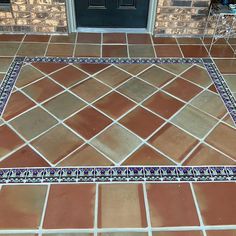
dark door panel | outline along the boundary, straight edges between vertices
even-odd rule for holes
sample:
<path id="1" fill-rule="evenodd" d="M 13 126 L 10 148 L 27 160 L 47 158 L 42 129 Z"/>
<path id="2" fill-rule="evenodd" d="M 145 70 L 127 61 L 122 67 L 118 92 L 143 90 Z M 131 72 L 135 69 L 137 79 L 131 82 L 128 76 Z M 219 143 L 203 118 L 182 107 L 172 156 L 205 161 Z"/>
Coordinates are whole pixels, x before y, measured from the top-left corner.
<path id="1" fill-rule="evenodd" d="M 149 0 L 75 0 L 76 14 L 77 22 L 77 26 L 82 27 L 102 27 L 107 28 L 105 27 L 112 28 L 146 28 L 147 24 L 148 13 L 149 7 Z"/>

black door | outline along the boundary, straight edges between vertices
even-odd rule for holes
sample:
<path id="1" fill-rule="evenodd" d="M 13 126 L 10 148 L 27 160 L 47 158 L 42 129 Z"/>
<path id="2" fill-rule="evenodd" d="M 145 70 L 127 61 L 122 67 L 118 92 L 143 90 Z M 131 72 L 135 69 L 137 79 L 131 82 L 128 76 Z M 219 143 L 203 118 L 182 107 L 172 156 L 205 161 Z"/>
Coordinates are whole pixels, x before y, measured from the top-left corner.
<path id="1" fill-rule="evenodd" d="M 93 27 L 116 28 L 146 28 L 147 24 L 148 13 L 149 7 L 149 0 L 75 0 L 76 15 L 77 21 L 77 26 L 82 27 Z"/>

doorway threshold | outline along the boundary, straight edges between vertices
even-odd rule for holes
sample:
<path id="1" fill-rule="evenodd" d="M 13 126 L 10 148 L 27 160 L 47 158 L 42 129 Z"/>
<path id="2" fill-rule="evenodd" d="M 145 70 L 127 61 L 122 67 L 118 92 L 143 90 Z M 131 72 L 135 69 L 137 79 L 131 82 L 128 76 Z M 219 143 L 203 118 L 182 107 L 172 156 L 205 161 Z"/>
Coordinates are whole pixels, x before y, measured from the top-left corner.
<path id="1" fill-rule="evenodd" d="M 98 28 L 82 27 L 78 27 L 77 30 L 77 32 L 92 33 L 149 33 L 147 29 L 148 28 Z"/>

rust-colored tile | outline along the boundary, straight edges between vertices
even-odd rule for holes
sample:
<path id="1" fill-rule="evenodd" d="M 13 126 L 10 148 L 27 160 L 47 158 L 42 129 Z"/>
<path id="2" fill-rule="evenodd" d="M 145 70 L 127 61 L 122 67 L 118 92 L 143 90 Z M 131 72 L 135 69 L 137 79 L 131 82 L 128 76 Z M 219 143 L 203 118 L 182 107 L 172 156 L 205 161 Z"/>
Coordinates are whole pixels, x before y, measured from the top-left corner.
<path id="1" fill-rule="evenodd" d="M 39 186 L 41 185 L 33 186 L 3 186 L 0 192 L 0 229 L 10 229 L 14 230 L 21 229 L 38 229 L 40 224 L 41 216 L 43 211 L 43 207 L 46 195 L 47 186 Z"/>
<path id="2" fill-rule="evenodd" d="M 236 135 L 236 130 L 228 126 L 221 123 L 210 133 L 206 140 L 206 142 L 207 142 L 215 147 L 221 151 L 227 154 L 233 158 L 235 161 L 236 159 L 235 145 Z"/>
<path id="3" fill-rule="evenodd" d="M 99 109 L 104 112 L 108 115 L 114 119 L 117 119 L 122 115 L 132 108 L 132 107 L 136 104 L 131 101 L 123 96 L 115 92 L 112 92 L 96 102 L 94 105 Z"/>
<path id="4" fill-rule="evenodd" d="M 43 228 L 48 229 L 58 229 L 93 228 L 94 222 L 94 212 L 95 198 L 96 186 L 93 184 L 87 184 L 79 185 L 73 184 L 75 185 L 52 185 L 50 189 L 45 216 L 44 219 Z"/>
<path id="5" fill-rule="evenodd" d="M 53 79 L 61 84 L 66 87 L 68 87 L 81 81 L 88 77 L 88 75 L 79 69 L 72 66 L 69 66 L 65 68 L 56 72 L 49 76 Z"/>
<path id="6" fill-rule="evenodd" d="M 129 53 L 130 57 L 155 57 L 154 50 L 153 46 L 152 45 L 140 44 L 132 44 L 134 45 L 129 45 Z"/>
<path id="7" fill-rule="evenodd" d="M 170 93 L 175 96 L 185 101 L 189 101 L 199 93 L 203 90 L 199 87 L 187 81 L 180 78 L 178 78 L 176 79 L 163 88 L 166 92 Z"/>
<path id="8" fill-rule="evenodd" d="M 31 144 L 48 160 L 52 163 L 54 164 L 63 158 L 77 148 L 83 144 L 83 143 L 82 139 L 81 139 L 74 134 L 63 126 L 62 125 L 58 125 L 49 131 L 33 141 Z"/>
<path id="9" fill-rule="evenodd" d="M 234 183 L 195 183 L 193 184 L 197 200 L 201 213 L 203 221 L 205 225 L 235 225 L 236 223 L 235 213 L 236 209 L 236 203 L 235 199 L 236 193 L 236 184 Z"/>
<path id="10" fill-rule="evenodd" d="M 77 42 L 78 43 L 85 43 L 100 44 L 101 42 L 101 34 L 99 33 L 78 33 Z"/>
<path id="11" fill-rule="evenodd" d="M 76 47 L 75 51 L 75 55 L 73 56 L 80 57 L 100 57 L 101 49 L 101 45 L 82 44 L 77 44 Z"/>
<path id="12" fill-rule="evenodd" d="M 110 91 L 110 88 L 107 86 L 92 78 L 89 79 L 73 87 L 71 90 L 73 92 L 83 99 L 90 103 L 102 96 Z"/>
<path id="13" fill-rule="evenodd" d="M 140 107 L 135 109 L 129 113 L 123 118 L 119 121 L 120 123 L 141 137 L 145 139 L 159 127 L 164 123 L 164 120 L 155 115 L 148 111 Z"/>
<path id="14" fill-rule="evenodd" d="M 211 51 L 209 46 L 207 47 L 212 57 L 219 58 L 225 58 L 223 57 L 229 58 L 234 57 L 234 52 L 230 46 L 228 45 L 213 45 L 211 49 Z"/>
<path id="15" fill-rule="evenodd" d="M 49 62 L 51 63 L 39 62 L 34 62 L 36 63 L 32 63 L 32 65 L 41 71 L 46 74 L 49 74 L 66 66 L 68 64 L 64 63 L 55 63 Z"/>
<path id="16" fill-rule="evenodd" d="M 150 211 L 151 223 L 152 227 L 160 227 L 181 226 L 200 226 L 191 190 L 190 186 L 186 183 L 178 184 L 168 184 L 147 184 L 147 193 Z"/>
<path id="17" fill-rule="evenodd" d="M 73 64 L 77 67 L 83 70 L 91 75 L 95 74 L 109 66 L 109 64 Z"/>
<path id="18" fill-rule="evenodd" d="M 121 164 L 130 166 L 135 165 L 133 166 L 141 165 L 139 166 L 154 165 L 174 165 L 174 163 L 172 162 L 164 156 L 156 151 L 150 147 L 146 145 L 144 145 L 136 151 L 128 158 Z"/>
<path id="19" fill-rule="evenodd" d="M 152 236 L 203 236 L 203 233 L 200 231 L 165 231 L 163 232 L 154 232 L 153 231 Z"/>
<path id="20" fill-rule="evenodd" d="M 214 60 L 217 66 L 222 74 L 236 74 L 236 59 L 216 59 Z"/>
<path id="21" fill-rule="evenodd" d="M 12 94 L 9 101 L 3 114 L 3 118 L 6 120 L 9 120 L 14 117 L 27 110 L 35 105 L 35 103 L 33 102 L 24 95 L 23 94 L 19 92 L 16 92 Z"/>
<path id="22" fill-rule="evenodd" d="M 18 51 L 17 50 L 17 55 L 20 56 L 44 56 L 47 46 L 47 43 L 22 43 Z"/>
<path id="23" fill-rule="evenodd" d="M 218 38 L 215 43 L 216 44 L 227 44 L 226 39 L 222 38 Z M 212 37 L 205 37 L 203 40 L 204 43 L 207 44 L 211 44 L 212 40 Z M 231 38 L 233 39 L 229 39 L 229 43 L 231 40 L 231 42 L 235 39 Z"/>
<path id="24" fill-rule="evenodd" d="M 114 232 L 110 233 L 99 233 L 98 236 L 148 236 L 148 233 L 142 232 Z"/>
<path id="25" fill-rule="evenodd" d="M 209 55 L 204 46 L 200 45 L 180 45 L 180 47 L 183 53 L 184 57 L 209 57 Z"/>
<path id="26" fill-rule="evenodd" d="M 222 120 L 229 125 L 231 125 L 233 128 L 234 126 L 235 125 L 233 120 L 231 116 L 229 114 Z"/>
<path id="27" fill-rule="evenodd" d="M 200 38 L 192 38 L 188 37 L 190 38 L 185 37 L 183 38 L 177 38 L 178 43 L 181 44 L 202 44 L 202 42 Z"/>
<path id="28" fill-rule="evenodd" d="M 11 42 L 18 42 L 22 41 L 22 40 L 24 36 L 23 34 L 1 34 L 0 37 L 0 41 Z"/>
<path id="29" fill-rule="evenodd" d="M 103 43 L 108 44 L 125 44 L 126 42 L 126 34 L 124 33 L 104 33 L 103 36 Z"/>
<path id="30" fill-rule="evenodd" d="M 51 233 L 47 234 L 41 234 L 44 236 L 94 236 L 94 234 L 93 233 L 89 234 L 91 233 Z M 37 236 L 39 235 L 34 235 Z"/>
<path id="31" fill-rule="evenodd" d="M 47 99 L 53 96 L 62 91 L 63 91 L 63 88 L 47 78 L 45 78 L 28 86 L 23 89 L 23 91 L 27 94 L 33 99 L 37 102 L 42 102 Z"/>
<path id="32" fill-rule="evenodd" d="M 128 43 L 131 44 L 152 44 L 151 39 L 151 38 L 150 34 L 127 34 L 128 39 Z"/>
<path id="33" fill-rule="evenodd" d="M 0 157 L 1 157 L 7 154 L 23 144 L 23 141 L 9 128 L 5 125 L 1 126 L 0 127 Z"/>
<path id="34" fill-rule="evenodd" d="M 64 56 L 68 57 L 73 55 L 74 45 L 75 44 L 49 44 L 49 45 L 47 49 L 46 55 L 49 56 Z"/>
<path id="35" fill-rule="evenodd" d="M 226 156 L 217 151 L 210 147 L 204 144 L 201 144 L 189 157 L 184 163 L 183 165 L 189 166 L 210 165 L 236 165 L 236 162 L 232 160 Z"/>
<path id="36" fill-rule="evenodd" d="M 157 57 L 179 57 L 181 58 L 182 56 L 179 46 L 175 45 L 157 45 L 159 46 L 154 46 L 156 53 Z"/>
<path id="37" fill-rule="evenodd" d="M 141 184 L 118 184 L 120 185 L 113 184 L 108 185 L 99 185 L 99 195 L 98 218 L 98 228 L 142 228 L 147 227 L 145 207 L 143 192 L 143 188 Z"/>
<path id="38" fill-rule="evenodd" d="M 24 42 L 48 42 L 50 38 L 50 35 L 33 35 L 27 34 L 24 39 Z"/>
<path id="39" fill-rule="evenodd" d="M 111 161 L 109 160 L 103 155 L 90 145 L 86 144 L 80 148 L 72 154 L 67 157 L 66 159 L 59 163 L 59 166 L 109 166 L 113 165 Z"/>
<path id="40" fill-rule="evenodd" d="M 85 138 L 87 139 L 91 139 L 95 135 L 101 131 L 110 124 L 112 123 L 112 121 L 101 113 L 91 107 L 87 107 L 75 115 L 68 119 L 65 123 Z"/>
<path id="41" fill-rule="evenodd" d="M 50 43 L 75 43 L 76 34 L 74 33 L 72 33 L 68 35 L 52 35 L 51 38 Z"/>
<path id="42" fill-rule="evenodd" d="M 176 38 L 172 37 L 152 37 L 154 45 L 155 44 L 177 44 Z"/>
<path id="43" fill-rule="evenodd" d="M 103 45 L 102 48 L 102 56 L 105 57 L 128 57 L 127 46 L 125 45 Z"/>
<path id="44" fill-rule="evenodd" d="M 185 157 L 192 149 L 198 143 L 197 139 L 196 139 L 178 128 L 170 124 L 167 124 L 156 133 L 149 141 L 152 145 L 166 154 L 176 161 L 181 162 Z"/>
<path id="45" fill-rule="evenodd" d="M 208 236 L 235 236 L 236 234 L 236 230 L 208 230 L 210 231 L 206 231 L 207 235 Z"/>
<path id="46" fill-rule="evenodd" d="M 8 157 L 0 162 L 0 168 L 6 168 L 33 167 L 46 167 L 50 166 L 46 161 L 28 146 L 24 146 L 24 147 L 12 154 Z"/>
<path id="47" fill-rule="evenodd" d="M 151 110 L 164 117 L 165 118 L 169 118 L 175 114 L 184 104 L 184 103 L 170 96 L 165 93 L 162 92 L 158 92 L 155 94 L 146 101 L 145 101 L 143 105 Z"/>
<path id="48" fill-rule="evenodd" d="M 96 75 L 96 78 L 110 86 L 115 87 L 122 83 L 123 82 L 129 79 L 132 76 L 127 73 L 113 66 L 110 67 Z"/>

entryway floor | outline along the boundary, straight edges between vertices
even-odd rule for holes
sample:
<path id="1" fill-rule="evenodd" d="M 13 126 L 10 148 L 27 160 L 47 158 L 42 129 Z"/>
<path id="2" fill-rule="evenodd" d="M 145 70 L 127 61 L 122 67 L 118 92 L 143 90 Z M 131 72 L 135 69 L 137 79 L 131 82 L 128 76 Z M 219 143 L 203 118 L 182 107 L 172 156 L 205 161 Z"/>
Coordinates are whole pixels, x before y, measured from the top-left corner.
<path id="1" fill-rule="evenodd" d="M 66 36 L 0 35 L 0 77 L 3 81 L 1 97 L 5 104 L 0 123 L 0 185 L 0 234 L 46 235 L 143 236 L 232 236 L 236 234 L 235 172 L 229 172 L 236 163 L 236 127 L 233 121 L 236 89 L 236 61 L 231 46 L 222 39 L 215 45 L 209 54 L 207 50 L 209 41 L 198 38 L 153 38 L 149 35 L 115 34 L 80 34 Z M 188 177 L 181 180 L 181 167 L 190 168 L 193 172 L 188 171 Z M 56 171 L 65 169 L 67 175 Z M 16 63 L 7 71 L 12 61 Z M 80 59 L 76 57 L 91 57 Z M 71 172 L 76 171 L 76 177 Z M 4 98 L 8 93 L 9 99 Z M 74 182 L 85 182 L 80 184 Z"/>

